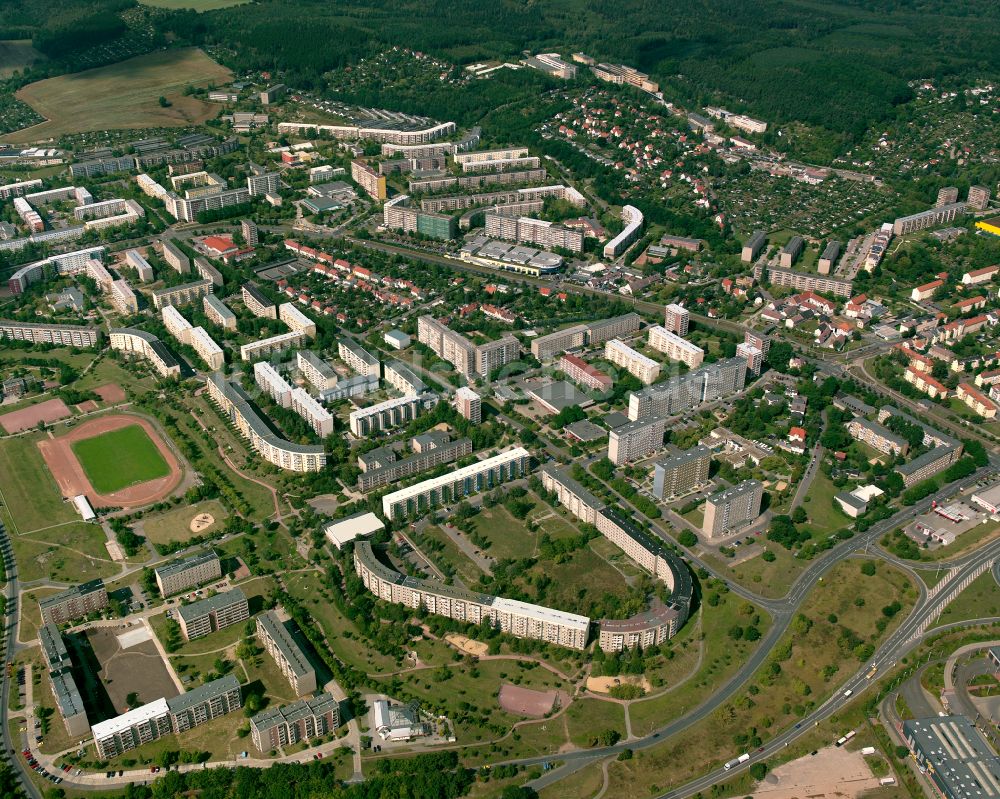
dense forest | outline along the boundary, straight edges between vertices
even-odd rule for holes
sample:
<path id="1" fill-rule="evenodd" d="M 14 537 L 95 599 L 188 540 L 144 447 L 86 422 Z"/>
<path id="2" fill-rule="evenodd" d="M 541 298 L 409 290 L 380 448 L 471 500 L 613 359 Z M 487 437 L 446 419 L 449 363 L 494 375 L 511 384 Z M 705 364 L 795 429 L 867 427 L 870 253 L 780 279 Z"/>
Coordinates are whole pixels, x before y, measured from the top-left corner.
<path id="1" fill-rule="evenodd" d="M 624 61 L 652 74 L 669 98 L 690 104 L 720 101 L 780 124 L 798 120 L 855 139 L 873 123 L 892 117 L 895 107 L 912 96 L 906 82 L 917 78 L 945 79 L 970 74 L 994 74 L 1000 71 L 1000 5 L 990 0 L 602 0 L 481 0 L 461 2 L 446 0 L 262 0 L 205 14 L 136 7 L 134 0 L 10 0 L 0 5 L 0 38 L 30 38 L 56 62 L 45 70 L 79 62 L 79 54 L 134 37 L 138 28 L 148 26 L 155 34 L 144 39 L 151 48 L 168 40 L 220 47 L 230 67 L 280 72 L 288 83 L 303 87 L 323 85 L 323 74 L 387 47 L 406 46 L 462 64 L 492 58 L 516 58 L 524 50 L 582 50 L 598 58 Z M 520 87 L 525 96 L 538 89 L 530 80 Z"/>

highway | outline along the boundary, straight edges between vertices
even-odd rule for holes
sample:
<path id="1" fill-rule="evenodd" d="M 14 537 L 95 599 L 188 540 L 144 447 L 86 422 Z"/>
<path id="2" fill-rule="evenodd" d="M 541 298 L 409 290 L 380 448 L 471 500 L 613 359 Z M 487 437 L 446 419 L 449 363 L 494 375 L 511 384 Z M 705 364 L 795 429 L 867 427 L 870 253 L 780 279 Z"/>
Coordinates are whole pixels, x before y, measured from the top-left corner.
<path id="1" fill-rule="evenodd" d="M 7 605 L 7 614 L 3 621 L 4 640 L 3 645 L 3 676 L 0 689 L 0 721 L 2 725 L 3 744 L 5 755 L 18 776 L 27 795 L 32 799 L 42 799 L 42 795 L 30 778 L 26 763 L 19 753 L 22 747 L 19 742 L 13 740 L 9 730 L 8 719 L 9 696 L 14 680 L 8 678 L 7 672 L 14 658 L 17 641 L 19 613 L 18 603 L 19 591 L 17 568 L 6 529 L 0 521 L 0 556 L 3 560 L 7 578 L 5 594 Z"/>
<path id="2" fill-rule="evenodd" d="M 616 745 L 554 755 L 514 759 L 502 763 L 529 766 L 560 759 L 565 765 L 546 773 L 529 785 L 537 790 L 558 781 L 590 764 L 619 753 L 624 749 L 641 750 L 658 744 L 710 716 L 739 690 L 765 662 L 787 629 L 793 617 L 812 589 L 834 565 L 875 543 L 879 537 L 930 508 L 932 501 L 940 502 L 959 489 L 973 485 L 993 468 L 987 466 L 970 476 L 874 525 L 866 532 L 839 543 L 812 562 L 797 579 L 784 598 L 763 602 L 773 615 L 773 623 L 748 661 L 705 702 L 686 714 L 640 738 L 621 742 Z M 960 568 L 986 549 L 948 565 Z M 903 630 L 921 613 L 919 606 L 899 629 Z M 718 781 L 720 775 L 716 774 L 711 780 L 689 792 L 694 793 Z M 951 585 L 963 572 L 958 572 L 941 582 L 939 586 Z M 868 668 L 860 670 L 853 680 L 862 679 Z M 1000 540 L 991 546 L 1000 550 Z M 672 792 L 671 797 L 686 795 Z M 850 682 L 842 690 L 852 686 Z M 916 626 L 923 622 L 922 616 Z"/>

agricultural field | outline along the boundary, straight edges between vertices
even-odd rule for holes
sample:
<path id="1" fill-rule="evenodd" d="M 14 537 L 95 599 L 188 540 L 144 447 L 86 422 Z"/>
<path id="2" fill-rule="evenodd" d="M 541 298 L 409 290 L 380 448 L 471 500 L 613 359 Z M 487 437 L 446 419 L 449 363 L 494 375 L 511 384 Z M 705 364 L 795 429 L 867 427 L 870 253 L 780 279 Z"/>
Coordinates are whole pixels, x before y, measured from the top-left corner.
<path id="1" fill-rule="evenodd" d="M 0 40 L 0 80 L 9 77 L 15 72 L 38 61 L 44 60 L 45 56 L 33 48 L 30 40 Z"/>
<path id="2" fill-rule="evenodd" d="M 3 141 L 27 142 L 66 134 L 100 130 L 187 126 L 205 121 L 217 112 L 217 107 L 196 98 L 182 95 L 185 87 L 225 83 L 232 74 L 195 47 L 158 52 L 106 66 L 32 83 L 18 91 L 17 96 L 45 118 L 46 122 L 5 135 Z M 169 105 L 163 107 L 158 100 L 163 96 Z"/>
<path id="3" fill-rule="evenodd" d="M 6 439 L 0 443 L 0 474 L 4 475 L 3 483 L 0 487 L 0 500 L 4 504 L 0 512 L 5 523 L 16 534 L 22 534 L 79 518 L 73 506 L 63 500 L 57 484 L 45 465 L 37 445 L 43 434 L 37 433 Z"/>
<path id="4" fill-rule="evenodd" d="M 99 494 L 109 494 L 129 486 L 166 476 L 170 473 L 169 466 L 145 430 L 140 425 L 132 425 L 73 443 L 72 449 L 94 488 Z"/>

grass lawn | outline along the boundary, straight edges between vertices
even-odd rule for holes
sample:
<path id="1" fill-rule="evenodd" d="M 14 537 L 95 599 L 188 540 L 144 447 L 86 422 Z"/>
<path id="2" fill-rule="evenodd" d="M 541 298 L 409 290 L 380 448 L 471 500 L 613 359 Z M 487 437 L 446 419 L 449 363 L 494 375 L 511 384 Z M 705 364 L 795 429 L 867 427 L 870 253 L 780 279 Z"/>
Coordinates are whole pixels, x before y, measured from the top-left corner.
<path id="1" fill-rule="evenodd" d="M 602 768 L 600 763 L 595 763 L 550 786 L 543 788 L 539 794 L 540 799 L 577 799 L 595 796 L 600 790 L 603 784 Z"/>
<path id="2" fill-rule="evenodd" d="M 525 525 L 514 517 L 501 505 L 490 508 L 484 508 L 473 520 L 475 532 L 489 540 L 490 544 L 486 551 L 492 556 L 498 559 L 510 558 L 517 559 L 532 557 L 535 553 L 537 539 L 539 534 L 529 532 Z"/>
<path id="3" fill-rule="evenodd" d="M 39 605 L 39 601 L 54 594 L 59 593 L 60 589 L 52 588 L 36 588 L 21 592 L 20 622 L 18 633 L 18 640 L 23 643 L 37 638 L 38 630 L 41 625 L 41 613 Z"/>
<path id="4" fill-rule="evenodd" d="M 33 48 L 30 39 L 23 40 L 0 40 L 0 78 L 8 78 L 15 72 L 38 61 L 47 60 L 43 54 Z"/>
<path id="5" fill-rule="evenodd" d="M 211 534 L 222 528 L 228 515 L 226 510 L 218 500 L 209 500 L 188 506 L 181 506 L 159 515 L 143 517 L 143 534 L 153 544 L 163 544 L 186 541 L 196 534 L 190 530 L 190 521 L 200 514 L 205 513 L 212 515 L 215 520 L 210 526 L 201 531 L 200 535 Z"/>
<path id="6" fill-rule="evenodd" d="M 991 570 L 987 570 L 975 580 L 946 607 L 939 618 L 938 625 L 943 624 L 1000 615 L 1000 589 Z"/>
<path id="7" fill-rule="evenodd" d="M 754 675 L 746 689 L 741 691 L 717 711 L 673 740 L 637 754 L 635 759 L 612 769 L 608 795 L 618 797 L 635 797 L 669 789 L 719 765 L 737 750 L 746 750 L 782 731 L 824 701 L 869 654 L 855 652 L 856 642 L 873 647 L 894 630 L 912 607 L 918 593 L 904 573 L 878 561 L 875 576 L 862 575 L 857 559 L 840 563 L 813 589 L 792 626 L 771 653 L 768 662 Z M 879 609 L 896 600 L 903 606 L 890 622 Z"/>
<path id="8" fill-rule="evenodd" d="M 61 493 L 54 479 L 48 470 L 36 444 L 45 434 L 34 433 L 4 440 L 0 444 L 0 475 L 4 475 L 0 487 L 0 499 L 3 503 L 4 520 L 13 533 L 22 534 L 79 518 L 73 506 L 63 501 Z"/>
<path id="9" fill-rule="evenodd" d="M 240 5 L 250 0 L 142 0 L 142 5 L 175 10 L 180 9 L 190 9 L 200 12 L 222 9 Z"/>
<path id="10" fill-rule="evenodd" d="M 25 581 L 49 579 L 59 582 L 78 583 L 94 579 L 111 577 L 119 573 L 120 566 L 112 561 L 104 545 L 107 539 L 103 529 L 98 525 L 81 522 L 73 522 L 33 534 L 12 537 L 12 544 L 18 565 L 20 580 Z"/>
<path id="11" fill-rule="evenodd" d="M 166 476 L 170 473 L 169 465 L 142 426 L 135 424 L 72 443 L 72 449 L 94 488 L 99 494 L 108 494 L 129 486 Z"/>
<path id="12" fill-rule="evenodd" d="M 767 562 L 759 555 L 749 560 L 733 565 L 730 559 L 714 555 L 706 555 L 705 560 L 719 570 L 728 569 L 728 573 L 733 579 L 763 596 L 773 598 L 784 596 L 799 575 L 807 566 L 809 561 L 794 557 L 793 553 L 780 545 L 762 538 L 761 544 L 776 556 L 773 562 Z M 737 559 L 742 552 L 737 549 Z"/>
<path id="13" fill-rule="evenodd" d="M 395 670 L 399 667 L 395 659 L 377 652 L 362 639 L 356 626 L 340 612 L 328 597 L 331 590 L 325 578 L 319 572 L 305 572 L 286 576 L 285 582 L 288 592 L 299 599 L 320 626 L 327 638 L 332 652 L 347 664 L 368 673 L 381 673 Z"/>
<path id="14" fill-rule="evenodd" d="M 623 707 L 617 703 L 588 698 L 584 698 L 572 702 L 565 714 L 570 739 L 577 747 L 588 747 L 594 744 L 594 738 L 605 730 L 616 730 L 624 740 L 626 733 Z"/>
<path id="15" fill-rule="evenodd" d="M 45 122 L 4 136 L 3 141 L 24 142 L 76 132 L 155 127 L 178 127 L 198 124 L 215 115 L 218 109 L 216 105 L 182 94 L 187 85 L 203 86 L 227 82 L 233 74 L 195 47 L 159 51 L 106 66 L 31 83 L 19 90 L 16 96 L 45 118 Z M 157 99 L 166 97 L 169 105 L 162 108 Z"/>
<path id="16" fill-rule="evenodd" d="M 432 550 L 421 546 L 421 551 L 431 559 L 437 567 L 446 573 L 453 572 L 456 578 L 460 580 L 467 586 L 475 584 L 483 573 L 471 560 L 464 555 L 452 541 L 439 527 L 429 525 L 423 529 L 421 536 L 413 536 L 414 541 L 419 547 L 424 539 L 440 543 L 442 547 Z"/>
<path id="17" fill-rule="evenodd" d="M 834 506 L 833 496 L 840 491 L 822 471 L 818 470 L 803 501 L 802 507 L 809 514 L 808 527 L 812 533 L 814 538 L 819 538 L 834 531 L 850 524 L 852 520 Z"/>

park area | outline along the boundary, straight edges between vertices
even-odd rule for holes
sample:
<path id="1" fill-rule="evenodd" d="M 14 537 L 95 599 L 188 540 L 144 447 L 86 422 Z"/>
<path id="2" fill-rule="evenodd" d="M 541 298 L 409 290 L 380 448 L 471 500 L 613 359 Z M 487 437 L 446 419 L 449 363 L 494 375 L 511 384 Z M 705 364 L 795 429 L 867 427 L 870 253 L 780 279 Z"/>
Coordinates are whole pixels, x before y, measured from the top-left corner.
<path id="1" fill-rule="evenodd" d="M 106 66 L 31 83 L 19 90 L 16 96 L 45 118 L 45 122 L 5 135 L 1 140 L 11 142 L 27 142 L 71 133 L 117 129 L 180 127 L 201 123 L 215 115 L 217 106 L 184 94 L 185 87 L 219 85 L 231 80 L 231 73 L 196 47 L 160 51 Z"/>
<path id="2" fill-rule="evenodd" d="M 182 543 L 196 535 L 210 535 L 222 528 L 228 515 L 222 504 L 217 500 L 209 500 L 191 505 L 183 505 L 158 515 L 144 517 L 142 521 L 142 534 L 153 544 L 161 545 Z"/>

